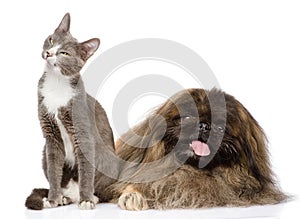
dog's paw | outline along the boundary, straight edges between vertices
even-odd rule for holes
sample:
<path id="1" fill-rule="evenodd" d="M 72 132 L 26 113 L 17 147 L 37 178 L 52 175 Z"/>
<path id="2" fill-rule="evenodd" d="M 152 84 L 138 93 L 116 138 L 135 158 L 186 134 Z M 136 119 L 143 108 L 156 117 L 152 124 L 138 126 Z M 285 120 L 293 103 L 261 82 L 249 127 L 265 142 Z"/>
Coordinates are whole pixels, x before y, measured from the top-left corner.
<path id="1" fill-rule="evenodd" d="M 52 200 L 47 200 L 49 199 L 45 197 L 44 199 L 43 197 L 43 207 L 46 208 L 53 208 L 58 206 L 60 204 L 56 201 Z"/>
<path id="2" fill-rule="evenodd" d="M 119 197 L 118 204 L 122 209 L 127 210 L 145 210 L 149 208 L 147 202 L 141 193 L 137 192 L 132 192 L 130 193 L 124 193 Z"/>
<path id="3" fill-rule="evenodd" d="M 92 201 L 82 201 L 80 202 L 78 207 L 80 208 L 78 209 L 85 210 L 90 210 L 95 208 L 95 203 Z"/>

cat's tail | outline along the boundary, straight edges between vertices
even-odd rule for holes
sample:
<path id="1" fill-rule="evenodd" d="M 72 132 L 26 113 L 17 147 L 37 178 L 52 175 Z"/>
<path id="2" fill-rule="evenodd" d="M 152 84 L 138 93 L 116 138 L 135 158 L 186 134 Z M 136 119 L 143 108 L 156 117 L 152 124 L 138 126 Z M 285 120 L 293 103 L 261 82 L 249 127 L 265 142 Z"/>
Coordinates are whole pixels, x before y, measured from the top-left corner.
<path id="1" fill-rule="evenodd" d="M 28 209 L 37 210 L 42 210 L 43 208 L 43 198 L 48 197 L 49 190 L 47 189 L 42 189 L 38 188 L 40 189 L 33 189 L 32 193 L 28 196 L 26 200 L 25 205 Z"/>

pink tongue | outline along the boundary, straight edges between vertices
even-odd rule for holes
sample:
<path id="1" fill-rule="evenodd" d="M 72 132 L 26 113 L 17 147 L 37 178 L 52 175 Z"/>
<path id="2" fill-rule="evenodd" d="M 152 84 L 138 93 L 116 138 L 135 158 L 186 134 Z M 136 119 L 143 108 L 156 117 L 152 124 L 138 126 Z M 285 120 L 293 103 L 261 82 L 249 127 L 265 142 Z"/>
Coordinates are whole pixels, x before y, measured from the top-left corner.
<path id="1" fill-rule="evenodd" d="M 191 145 L 191 146 L 193 149 L 196 155 L 201 156 L 208 156 L 210 154 L 210 150 L 207 144 L 199 141 L 193 141 Z"/>

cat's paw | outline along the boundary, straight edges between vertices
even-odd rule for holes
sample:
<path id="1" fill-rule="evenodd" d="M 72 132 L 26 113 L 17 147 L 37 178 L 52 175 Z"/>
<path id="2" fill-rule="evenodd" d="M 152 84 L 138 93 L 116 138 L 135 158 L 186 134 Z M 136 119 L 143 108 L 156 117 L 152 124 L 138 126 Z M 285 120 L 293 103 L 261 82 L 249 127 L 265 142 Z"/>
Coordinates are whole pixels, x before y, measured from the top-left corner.
<path id="1" fill-rule="evenodd" d="M 64 196 L 62 199 L 62 205 L 68 205 L 72 203 L 72 202 L 71 198 L 67 197 Z"/>
<path id="2" fill-rule="evenodd" d="M 81 201 L 78 206 L 79 208 L 79 209 L 83 210 L 87 210 L 94 209 L 96 204 L 99 202 L 99 198 L 98 197 L 94 195 L 92 198 L 92 200 L 89 200 Z"/>
<path id="3" fill-rule="evenodd" d="M 147 202 L 141 193 L 137 192 L 131 192 L 129 193 L 124 193 L 119 197 L 118 204 L 122 209 L 127 210 L 145 210 L 149 208 Z"/>
<path id="4" fill-rule="evenodd" d="M 49 199 L 45 197 L 44 199 L 43 197 L 43 207 L 46 208 L 53 208 L 58 206 L 60 204 L 56 201 L 52 200 L 47 200 Z"/>
<path id="5" fill-rule="evenodd" d="M 90 210 L 95 208 L 95 203 L 92 201 L 82 201 L 80 202 L 78 207 L 80 208 L 78 209 L 85 210 Z"/>

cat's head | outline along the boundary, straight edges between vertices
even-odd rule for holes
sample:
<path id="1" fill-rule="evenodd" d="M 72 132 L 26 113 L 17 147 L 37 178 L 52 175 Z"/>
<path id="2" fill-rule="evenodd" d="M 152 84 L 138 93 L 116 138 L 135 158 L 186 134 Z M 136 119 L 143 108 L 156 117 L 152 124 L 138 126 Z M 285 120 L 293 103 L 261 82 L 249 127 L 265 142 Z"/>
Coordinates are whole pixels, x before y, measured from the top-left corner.
<path id="1" fill-rule="evenodd" d="M 67 76 L 78 74 L 83 66 L 90 56 L 92 56 L 99 46 L 100 40 L 96 38 L 91 39 L 84 42 L 80 43 L 72 36 L 69 30 L 70 28 L 70 15 L 68 12 L 63 18 L 59 25 L 55 30 L 54 33 L 47 37 L 44 43 L 43 48 L 42 56 L 46 61 L 46 70 L 53 70 Z"/>

